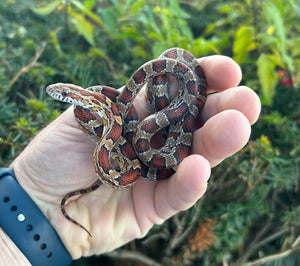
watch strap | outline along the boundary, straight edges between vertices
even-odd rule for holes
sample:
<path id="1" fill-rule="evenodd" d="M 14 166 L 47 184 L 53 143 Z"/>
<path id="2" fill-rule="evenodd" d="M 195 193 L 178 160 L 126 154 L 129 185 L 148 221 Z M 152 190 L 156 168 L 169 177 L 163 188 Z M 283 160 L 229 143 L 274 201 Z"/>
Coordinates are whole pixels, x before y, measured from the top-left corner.
<path id="1" fill-rule="evenodd" d="M 70 264 L 72 259 L 55 230 L 41 211 L 29 196 L 21 187 L 15 178 L 13 170 L 8 168 L 0 168 L 0 226 L 6 233 L 30 262 L 33 265 L 54 266 L 56 265 L 61 266 Z"/>

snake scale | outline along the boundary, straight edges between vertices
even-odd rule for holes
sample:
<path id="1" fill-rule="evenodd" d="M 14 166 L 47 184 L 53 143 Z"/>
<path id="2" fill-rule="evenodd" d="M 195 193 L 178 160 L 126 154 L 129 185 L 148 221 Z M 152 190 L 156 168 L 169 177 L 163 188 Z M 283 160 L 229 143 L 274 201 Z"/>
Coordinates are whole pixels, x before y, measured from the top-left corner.
<path id="1" fill-rule="evenodd" d="M 49 85 L 46 90 L 51 97 L 57 100 L 73 104 L 75 116 L 83 132 L 96 142 L 96 146 L 93 157 L 94 167 L 98 178 L 90 187 L 68 193 L 61 201 L 61 209 L 64 216 L 69 220 L 82 228 L 91 236 L 88 230 L 68 215 L 65 209 L 66 202 L 69 198 L 94 191 L 103 183 L 114 188 L 126 188 L 134 184 L 140 176 L 153 180 L 160 180 L 171 176 L 176 170 L 180 162 L 191 153 L 192 140 L 195 121 L 206 100 L 206 81 L 204 73 L 194 56 L 184 49 L 178 48 L 171 48 L 162 53 L 158 59 L 151 60 L 140 67 L 130 78 L 125 86 L 120 90 L 105 86 L 93 86 L 85 89 L 75 85 L 60 83 Z M 140 122 L 133 103 L 143 86 L 146 86 L 146 104 L 150 114 Z M 161 137 L 159 145 L 154 141 Z"/>

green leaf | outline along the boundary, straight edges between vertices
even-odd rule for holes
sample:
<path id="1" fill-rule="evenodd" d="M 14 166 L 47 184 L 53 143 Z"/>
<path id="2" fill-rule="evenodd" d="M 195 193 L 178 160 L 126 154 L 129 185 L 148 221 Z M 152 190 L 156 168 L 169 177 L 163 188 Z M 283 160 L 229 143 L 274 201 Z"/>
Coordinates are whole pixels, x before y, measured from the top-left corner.
<path id="1" fill-rule="evenodd" d="M 282 17 L 279 9 L 273 3 L 269 2 L 267 2 L 266 5 L 266 9 L 268 13 L 268 14 L 272 21 L 275 27 L 276 31 L 277 34 L 280 40 L 281 46 L 282 44 L 282 49 L 285 50 L 286 48 L 286 35 L 284 26 L 283 17 Z"/>
<path id="2" fill-rule="evenodd" d="M 169 0 L 169 6 L 168 8 L 172 14 L 173 14 L 177 17 L 179 17 L 183 19 L 189 19 L 190 17 L 190 15 L 186 12 L 184 10 L 179 4 L 179 1 L 177 0 Z"/>
<path id="3" fill-rule="evenodd" d="M 298 17 L 300 17 L 300 5 L 297 5 L 293 0 L 289 0 L 291 4 L 295 10 L 297 14 Z"/>
<path id="4" fill-rule="evenodd" d="M 22 117 L 20 118 L 19 119 L 16 123 L 18 127 L 22 128 L 26 127 L 30 125 L 30 123 L 26 118 Z"/>
<path id="5" fill-rule="evenodd" d="M 89 49 L 88 56 L 94 59 L 101 58 L 103 58 L 105 55 L 105 51 L 95 47 L 92 47 Z"/>
<path id="6" fill-rule="evenodd" d="M 62 52 L 59 42 L 57 38 L 57 33 L 59 30 L 59 29 L 56 31 L 51 31 L 49 34 L 51 42 L 54 46 L 56 50 L 58 53 L 59 54 L 60 54 L 61 56 Z"/>
<path id="7" fill-rule="evenodd" d="M 261 54 L 257 61 L 257 73 L 260 84 L 262 89 L 263 99 L 264 103 L 267 105 L 271 105 L 272 103 L 272 99 L 275 91 L 275 87 L 277 83 L 278 77 L 275 71 L 275 64 L 269 55 L 263 54 Z"/>
<path id="8" fill-rule="evenodd" d="M 253 27 L 247 26 L 241 26 L 236 33 L 234 42 L 233 47 L 234 60 L 238 63 L 241 63 L 246 56 L 248 52 L 249 51 L 255 49 L 255 44 L 253 41 L 254 30 Z"/>
<path id="9" fill-rule="evenodd" d="M 83 36 L 86 40 L 91 46 L 95 46 L 94 37 L 94 28 L 92 24 L 88 21 L 85 18 L 85 17 L 80 14 L 75 12 L 71 12 L 72 18 L 71 17 L 71 22 L 73 23 L 76 28 L 78 33 Z"/>
<path id="10" fill-rule="evenodd" d="M 266 9 L 268 13 L 268 15 L 271 19 L 275 27 L 277 36 L 278 36 L 279 40 L 278 46 L 280 50 L 282 58 L 282 59 L 286 64 L 290 72 L 293 73 L 294 69 L 293 59 L 288 55 L 287 46 L 287 41 L 286 34 L 283 17 L 279 9 L 276 5 L 271 2 L 267 2 L 266 5 Z"/>
<path id="11" fill-rule="evenodd" d="M 106 10 L 106 12 L 103 12 L 102 16 L 106 26 L 109 30 L 109 32 L 113 33 L 113 34 L 117 35 L 118 29 L 118 28 L 116 24 L 116 19 L 113 10 Z"/>
<path id="12" fill-rule="evenodd" d="M 300 37 L 296 37 L 298 38 L 290 39 L 289 42 L 289 46 L 293 57 L 296 58 L 296 57 L 300 58 Z"/>
<path id="13" fill-rule="evenodd" d="M 54 11 L 58 6 L 60 4 L 60 0 L 56 0 L 51 2 L 45 6 L 41 7 L 33 7 L 32 10 L 36 13 L 40 15 L 48 15 Z"/>
<path id="14" fill-rule="evenodd" d="M 95 0 L 85 0 L 83 3 L 84 7 L 88 9 L 89 10 L 90 10 L 95 6 L 96 2 Z"/>
<path id="15" fill-rule="evenodd" d="M 218 47 L 218 40 L 213 40 L 209 41 L 204 38 L 200 37 L 199 38 L 194 40 L 192 43 L 192 52 L 195 56 L 199 57 L 198 56 L 206 55 L 210 53 L 220 54 L 221 52 Z"/>
<path id="16" fill-rule="evenodd" d="M 97 23 L 104 28 L 105 28 L 105 24 L 99 16 L 91 11 L 91 10 L 88 9 L 91 8 L 87 5 L 83 5 L 80 1 L 75 0 L 71 0 L 72 4 L 75 6 L 82 12 L 86 15 L 88 16 Z"/>
<path id="17" fill-rule="evenodd" d="M 134 1 L 134 4 L 131 8 L 132 15 L 136 15 L 140 10 L 142 6 L 143 8 L 143 5 L 145 5 L 145 4 L 144 0 L 140 0 L 138 1 Z"/>
<path id="18" fill-rule="evenodd" d="M 157 41 L 157 43 L 156 41 L 152 47 L 152 53 L 155 58 L 157 58 L 166 48 L 166 43 L 164 42 Z"/>

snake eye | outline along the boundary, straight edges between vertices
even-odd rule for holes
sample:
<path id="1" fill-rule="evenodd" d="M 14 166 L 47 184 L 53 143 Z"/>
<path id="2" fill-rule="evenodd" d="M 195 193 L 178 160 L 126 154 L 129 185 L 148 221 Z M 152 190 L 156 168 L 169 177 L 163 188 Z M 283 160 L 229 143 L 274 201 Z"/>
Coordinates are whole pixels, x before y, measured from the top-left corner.
<path id="1" fill-rule="evenodd" d="M 62 94 L 62 96 L 67 96 L 69 94 L 65 91 L 63 91 Z"/>

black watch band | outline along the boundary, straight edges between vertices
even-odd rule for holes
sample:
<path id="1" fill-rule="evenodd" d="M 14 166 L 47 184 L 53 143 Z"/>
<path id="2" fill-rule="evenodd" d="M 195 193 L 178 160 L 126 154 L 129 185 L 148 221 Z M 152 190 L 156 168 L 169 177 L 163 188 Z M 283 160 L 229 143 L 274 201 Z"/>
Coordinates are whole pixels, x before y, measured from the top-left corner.
<path id="1" fill-rule="evenodd" d="M 27 258 L 32 265 L 37 266 L 41 265 L 46 266 L 62 266 L 70 264 L 72 259 L 55 230 L 41 211 L 28 195 L 21 187 L 16 180 L 12 169 L 4 168 L 0 168 L 0 226 Z"/>

